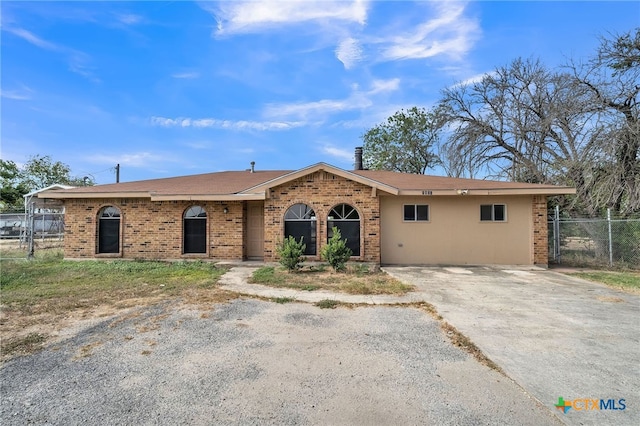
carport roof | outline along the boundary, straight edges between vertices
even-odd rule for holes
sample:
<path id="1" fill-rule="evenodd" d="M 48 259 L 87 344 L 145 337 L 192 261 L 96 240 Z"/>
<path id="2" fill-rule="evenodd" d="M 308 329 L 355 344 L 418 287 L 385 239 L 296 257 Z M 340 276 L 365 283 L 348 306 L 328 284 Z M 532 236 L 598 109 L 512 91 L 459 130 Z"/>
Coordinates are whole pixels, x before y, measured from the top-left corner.
<path id="1" fill-rule="evenodd" d="M 38 193 L 39 198 L 56 198 L 60 199 L 83 198 L 149 198 L 154 201 L 173 200 L 218 200 L 222 201 L 239 200 L 260 200 L 268 197 L 269 189 L 319 171 L 331 173 L 373 187 L 373 195 L 378 190 L 390 195 L 488 195 L 509 194 L 513 195 L 534 194 L 550 195 L 575 193 L 575 189 L 550 185 L 454 178 L 383 171 L 365 170 L 347 171 L 325 163 L 319 163 L 299 170 L 229 171 L 119 183 L 45 191 Z"/>

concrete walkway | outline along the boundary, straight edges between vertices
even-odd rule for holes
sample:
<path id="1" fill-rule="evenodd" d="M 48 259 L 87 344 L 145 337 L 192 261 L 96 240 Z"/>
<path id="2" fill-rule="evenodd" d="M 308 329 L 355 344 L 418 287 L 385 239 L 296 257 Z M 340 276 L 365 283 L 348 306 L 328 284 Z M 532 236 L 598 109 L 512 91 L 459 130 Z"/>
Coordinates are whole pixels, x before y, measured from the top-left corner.
<path id="1" fill-rule="evenodd" d="M 416 286 L 416 291 L 400 297 L 381 295 L 351 295 L 320 291 L 310 292 L 275 288 L 247 283 L 248 278 L 257 267 L 234 267 L 219 280 L 223 288 L 236 292 L 270 298 L 285 297 L 311 303 L 326 299 L 362 304 L 393 304 L 425 301 L 434 305 L 441 316 L 468 337 L 511 378 L 553 412 L 560 396 L 567 402 L 579 399 L 598 400 L 614 400 L 617 408 L 621 408 L 620 400 L 624 398 L 625 410 L 582 410 L 580 401 L 566 413 L 557 412 L 563 422 L 577 425 L 640 424 L 640 296 L 617 291 L 608 287 L 539 268 L 479 266 L 474 267 L 386 267 L 385 271 L 398 279 Z"/>

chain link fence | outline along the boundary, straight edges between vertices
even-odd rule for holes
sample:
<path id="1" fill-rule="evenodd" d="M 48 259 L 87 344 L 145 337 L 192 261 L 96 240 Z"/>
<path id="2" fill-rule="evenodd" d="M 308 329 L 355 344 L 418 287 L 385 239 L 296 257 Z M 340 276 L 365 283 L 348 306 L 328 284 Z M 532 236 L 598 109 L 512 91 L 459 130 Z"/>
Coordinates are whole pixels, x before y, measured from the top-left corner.
<path id="1" fill-rule="evenodd" d="M 25 259 L 30 255 L 30 248 L 38 250 L 62 249 L 64 238 L 64 212 L 22 212 L 18 213 L 0 213 L 0 259 Z"/>
<path id="2" fill-rule="evenodd" d="M 632 219 L 617 219 L 609 217 L 600 219 L 560 219 L 558 212 L 549 222 L 549 263 L 568 266 L 621 268 L 640 269 L 640 218 Z"/>

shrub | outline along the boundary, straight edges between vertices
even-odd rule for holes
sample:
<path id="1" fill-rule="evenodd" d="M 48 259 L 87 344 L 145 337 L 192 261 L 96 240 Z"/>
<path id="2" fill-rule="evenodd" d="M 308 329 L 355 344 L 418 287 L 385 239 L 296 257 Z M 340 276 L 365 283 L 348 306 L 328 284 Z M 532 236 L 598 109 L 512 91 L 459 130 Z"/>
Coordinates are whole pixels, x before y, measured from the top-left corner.
<path id="1" fill-rule="evenodd" d="M 303 255 L 306 248 L 306 246 L 303 242 L 303 237 L 301 237 L 299 243 L 293 236 L 289 236 L 285 240 L 278 244 L 276 251 L 279 257 L 279 263 L 289 271 L 295 271 L 301 269 L 305 259 Z"/>
<path id="2" fill-rule="evenodd" d="M 333 234 L 326 245 L 322 248 L 321 253 L 322 258 L 330 264 L 336 272 L 345 270 L 345 265 L 353 252 L 346 245 L 346 239 L 342 240 L 341 234 L 338 228 L 334 226 L 333 230 Z"/>

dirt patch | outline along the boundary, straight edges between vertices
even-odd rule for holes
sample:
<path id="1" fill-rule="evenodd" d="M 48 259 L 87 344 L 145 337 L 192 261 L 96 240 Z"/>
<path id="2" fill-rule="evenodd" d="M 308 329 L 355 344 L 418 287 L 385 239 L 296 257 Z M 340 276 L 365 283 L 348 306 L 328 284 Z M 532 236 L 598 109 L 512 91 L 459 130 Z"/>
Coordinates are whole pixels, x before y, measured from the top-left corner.
<path id="1" fill-rule="evenodd" d="M 350 265 L 345 272 L 336 272 L 325 267 L 307 267 L 298 271 L 290 272 L 283 269 L 270 266 L 260 268 L 253 272 L 249 282 L 278 288 L 287 288 L 305 291 L 325 290 L 357 295 L 403 295 L 415 289 L 412 285 L 406 284 L 377 269 L 371 269 L 366 265 Z"/>
<path id="2" fill-rule="evenodd" d="M 0 311 L 0 362 L 4 362 L 14 357 L 27 355 L 39 351 L 46 345 L 54 345 L 61 340 L 65 339 L 81 330 L 110 317 L 115 318 L 108 324 L 112 328 L 118 327 L 122 323 L 140 317 L 141 311 L 131 309 L 141 307 L 154 305 L 168 298 L 159 296 L 146 298 L 134 298 L 120 301 L 115 304 L 108 304 L 61 312 L 51 312 L 37 313 L 37 306 L 30 315 L 21 310 L 12 310 L 4 307 Z M 185 292 L 184 297 L 175 299 L 174 305 L 181 304 L 205 311 L 210 310 L 216 303 L 226 303 L 240 296 L 234 293 L 216 289 L 192 289 Z M 137 332 L 144 333 L 159 329 L 158 323 L 168 315 L 163 313 L 139 324 Z M 83 357 L 92 354 L 89 349 L 79 355 Z M 208 317 L 208 312 L 203 312 L 203 318 Z"/>

